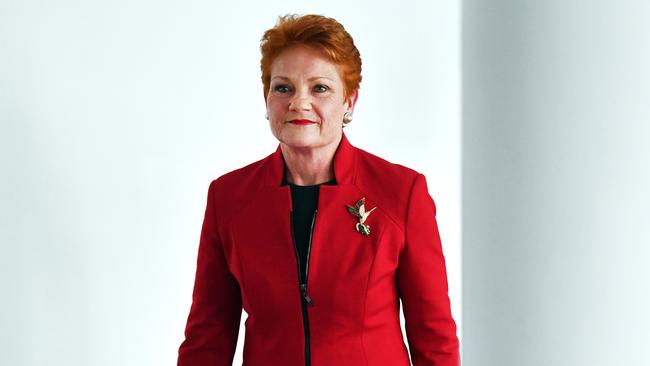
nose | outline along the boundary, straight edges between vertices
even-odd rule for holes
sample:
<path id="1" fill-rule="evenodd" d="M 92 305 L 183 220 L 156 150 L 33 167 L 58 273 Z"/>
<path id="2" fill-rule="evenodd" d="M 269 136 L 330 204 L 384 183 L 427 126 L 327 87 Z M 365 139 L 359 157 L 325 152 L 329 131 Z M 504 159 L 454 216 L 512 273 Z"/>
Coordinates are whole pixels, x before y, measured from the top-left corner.
<path id="1" fill-rule="evenodd" d="M 308 93 L 300 91 L 296 91 L 293 97 L 290 101 L 289 109 L 295 111 L 306 111 L 311 110 L 311 99 Z"/>

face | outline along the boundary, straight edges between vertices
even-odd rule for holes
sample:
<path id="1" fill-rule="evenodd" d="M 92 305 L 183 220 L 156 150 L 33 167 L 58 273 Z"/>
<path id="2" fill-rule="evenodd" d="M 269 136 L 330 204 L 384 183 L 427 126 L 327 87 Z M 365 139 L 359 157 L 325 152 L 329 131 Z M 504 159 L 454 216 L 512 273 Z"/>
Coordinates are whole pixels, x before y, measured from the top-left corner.
<path id="1" fill-rule="evenodd" d="M 267 96 L 265 96 L 271 130 L 275 137 L 281 142 L 293 148 L 316 148 L 338 143 L 341 137 L 343 116 L 346 111 L 352 112 L 356 101 L 357 91 L 344 99 L 344 85 L 336 65 L 330 62 L 317 51 L 304 46 L 294 46 L 282 52 L 271 64 L 270 75 L 270 88 Z"/>

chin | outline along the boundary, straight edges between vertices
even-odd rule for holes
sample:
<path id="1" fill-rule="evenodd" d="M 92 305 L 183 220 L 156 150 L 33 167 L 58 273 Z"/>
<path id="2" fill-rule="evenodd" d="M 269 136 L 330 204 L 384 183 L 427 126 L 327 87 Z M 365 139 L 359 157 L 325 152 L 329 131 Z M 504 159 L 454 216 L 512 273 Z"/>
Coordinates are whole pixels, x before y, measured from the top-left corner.
<path id="1" fill-rule="evenodd" d="M 284 131 L 279 139 L 283 143 L 291 147 L 300 148 L 309 147 L 317 145 L 320 139 L 317 133 L 305 131 L 299 132 L 289 131 Z"/>
<path id="2" fill-rule="evenodd" d="M 290 147 L 295 148 L 306 148 L 313 147 L 315 146 L 317 141 L 313 139 L 297 138 L 288 138 L 290 139 L 286 139 L 282 140 L 283 143 Z"/>

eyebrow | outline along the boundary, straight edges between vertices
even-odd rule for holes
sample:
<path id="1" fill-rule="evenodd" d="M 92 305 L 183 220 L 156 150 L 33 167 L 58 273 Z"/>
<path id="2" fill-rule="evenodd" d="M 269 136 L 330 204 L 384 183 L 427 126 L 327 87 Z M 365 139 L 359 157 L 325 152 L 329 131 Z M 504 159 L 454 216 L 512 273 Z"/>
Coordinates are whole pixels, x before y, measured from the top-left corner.
<path id="1" fill-rule="evenodd" d="M 333 82 L 334 80 L 330 78 L 323 76 L 316 76 L 308 79 L 307 80 L 307 81 L 311 81 L 319 79 L 325 79 Z M 271 78 L 271 81 L 275 79 L 281 79 L 289 81 L 291 80 L 287 77 L 283 76 L 275 76 Z"/>

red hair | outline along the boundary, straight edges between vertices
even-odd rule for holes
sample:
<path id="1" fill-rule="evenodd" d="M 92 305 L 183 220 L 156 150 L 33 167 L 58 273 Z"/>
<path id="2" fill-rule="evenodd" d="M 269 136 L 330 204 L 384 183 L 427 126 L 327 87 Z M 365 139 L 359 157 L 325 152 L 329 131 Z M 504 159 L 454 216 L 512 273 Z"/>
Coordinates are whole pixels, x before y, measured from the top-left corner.
<path id="1" fill-rule="evenodd" d="M 344 98 L 351 95 L 355 89 L 358 89 L 361 81 L 361 60 L 359 52 L 350 35 L 339 22 L 334 19 L 318 15 L 303 15 L 289 14 L 279 17 L 275 26 L 264 33 L 260 46 L 262 56 L 261 63 L 262 81 L 264 85 L 264 95 L 267 96 L 270 86 L 270 71 L 272 63 L 282 51 L 295 45 L 304 45 L 321 52 L 325 57 L 338 66 L 340 76 L 345 86 Z"/>

